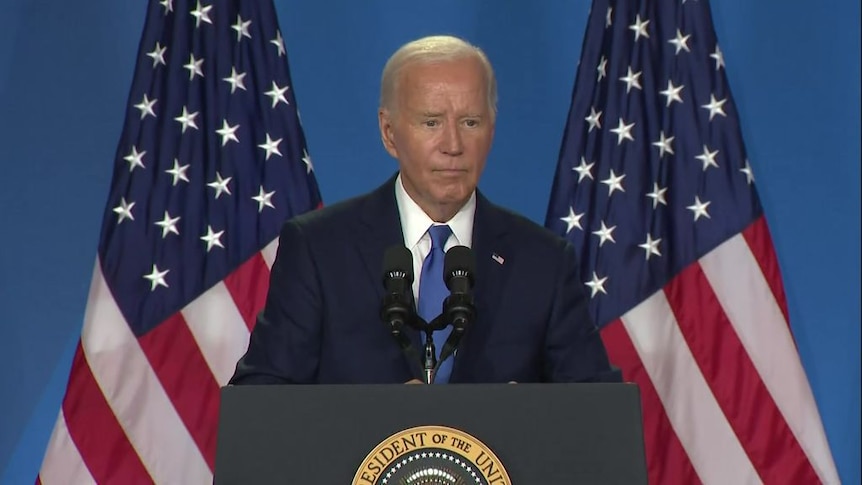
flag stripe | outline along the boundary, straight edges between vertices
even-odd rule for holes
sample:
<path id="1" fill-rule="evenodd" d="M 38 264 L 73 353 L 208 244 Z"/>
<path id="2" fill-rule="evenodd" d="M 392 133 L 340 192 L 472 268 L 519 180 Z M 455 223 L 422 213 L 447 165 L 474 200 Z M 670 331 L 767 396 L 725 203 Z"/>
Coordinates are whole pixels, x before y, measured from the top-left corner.
<path id="1" fill-rule="evenodd" d="M 245 351 L 248 344 L 250 332 L 224 284 L 219 282 L 185 307 L 182 314 L 217 384 L 225 385 L 233 374 L 236 363 Z"/>
<path id="2" fill-rule="evenodd" d="M 224 279 L 224 283 L 231 295 L 235 304 L 250 332 L 255 325 L 257 314 L 264 305 L 268 288 L 269 268 L 261 253 L 257 253 L 248 260 L 242 264 L 233 272 Z"/>
<path id="3" fill-rule="evenodd" d="M 616 320 L 601 329 L 601 335 L 611 361 L 622 369 L 625 381 L 636 383 L 640 391 L 648 476 L 649 483 L 666 484 L 697 484 L 701 483 L 666 415 L 656 390 L 645 368 L 638 358 L 636 351 L 621 321 Z"/>
<path id="4" fill-rule="evenodd" d="M 761 267 L 744 238 L 737 236 L 725 242 L 701 260 L 701 266 L 718 300 L 724 308 L 741 342 L 774 402 L 820 479 L 826 483 L 838 483 L 838 477 L 813 396 L 783 313 L 772 296 L 774 292 L 773 287 L 760 271 Z M 733 269 L 727 265 L 726 261 L 734 261 Z"/>
<path id="5" fill-rule="evenodd" d="M 82 484 L 96 483 L 78 451 L 66 425 L 66 417 L 61 407 L 43 462 L 43 466 L 35 483 L 48 485 L 69 483 Z M 147 474 L 138 461 L 137 466 L 140 471 Z M 79 346 L 76 352 L 76 358 L 81 352 Z M 103 400 L 102 405 L 107 408 Z M 118 424 L 115 429 L 119 430 Z"/>
<path id="6" fill-rule="evenodd" d="M 724 414 L 763 481 L 767 483 L 780 483 L 787 478 L 809 484 L 817 480 L 814 472 L 780 413 L 738 338 L 732 325 L 698 264 L 693 264 L 684 270 L 666 286 L 665 291 L 678 324 L 698 366 Z M 739 308 L 735 300 L 727 301 L 727 308 Z M 741 270 L 738 266 L 734 268 L 734 280 L 739 277 Z M 738 395 L 745 395 L 747 399 L 738 399 Z M 734 238 L 741 240 L 741 235 Z"/>
<path id="7" fill-rule="evenodd" d="M 153 483 L 150 474 L 129 442 L 124 431 L 111 410 L 89 367 L 80 342 L 74 358 L 66 395 L 64 399 L 62 411 L 68 431 L 78 451 L 70 449 L 58 450 L 64 465 L 70 461 L 69 455 L 79 453 L 92 476 L 99 483 L 123 482 L 128 483 Z M 73 469 L 56 469 L 56 475 L 62 476 L 71 473 Z"/>
<path id="8" fill-rule="evenodd" d="M 212 471 L 214 467 L 216 439 L 216 425 L 218 421 L 219 397 L 219 388 L 192 335 L 181 315 L 177 313 L 143 336 L 138 339 L 142 349 L 176 411 Z"/>
<path id="9" fill-rule="evenodd" d="M 780 309 L 786 324 L 790 322 L 785 291 L 782 283 L 779 265 L 776 254 L 772 249 L 773 244 L 765 217 L 760 217 L 747 227 L 742 233 L 753 254 L 762 274 L 765 278 Z"/>
<path id="10" fill-rule="evenodd" d="M 280 239 L 276 238 L 262 249 L 261 254 L 268 268 L 272 269 L 277 253 L 279 240 Z"/>
<path id="11" fill-rule="evenodd" d="M 114 300 L 102 275 L 101 265 L 97 265 L 94 275 L 93 288 L 87 309 L 82 337 L 83 350 L 95 378 L 126 435 L 156 483 L 203 483 L 212 481 L 212 472 L 179 417 Z M 122 385 L 127 382 L 136 382 L 135 386 Z M 98 453 L 106 453 L 103 448 Z"/>
<path id="12" fill-rule="evenodd" d="M 640 359 L 648 373 L 660 398 L 669 420 L 698 475 L 704 483 L 734 483 L 739 484 L 760 483 L 759 478 L 703 377 L 679 328 L 664 292 L 660 291 L 647 298 L 623 316 L 622 320 Z M 709 440 L 700 439 L 708 435 Z"/>

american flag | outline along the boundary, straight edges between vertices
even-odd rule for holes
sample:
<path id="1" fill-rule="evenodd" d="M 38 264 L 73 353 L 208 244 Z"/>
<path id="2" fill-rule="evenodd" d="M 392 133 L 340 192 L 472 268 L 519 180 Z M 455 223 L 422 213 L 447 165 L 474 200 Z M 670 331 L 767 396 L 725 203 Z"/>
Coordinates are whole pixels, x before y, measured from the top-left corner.
<path id="1" fill-rule="evenodd" d="M 704 0 L 593 1 L 573 97 L 545 225 L 574 243 L 578 252 L 581 277 L 591 297 L 590 307 L 613 363 L 622 369 L 625 379 L 640 385 L 649 478 L 651 483 L 839 483 L 837 474 L 814 400 L 792 338 L 778 263 L 754 184 L 754 174 L 745 153 L 737 113 L 726 79 L 724 58 L 716 39 L 708 3 Z"/>
<path id="2" fill-rule="evenodd" d="M 212 483 L 220 386 L 226 384 L 245 349 L 258 311 L 262 308 L 281 225 L 288 217 L 319 207 L 321 201 L 297 112 L 283 40 L 271 0 L 152 0 L 149 4 L 102 228 L 80 343 L 76 351 L 64 400 L 40 470 L 41 483 Z"/>

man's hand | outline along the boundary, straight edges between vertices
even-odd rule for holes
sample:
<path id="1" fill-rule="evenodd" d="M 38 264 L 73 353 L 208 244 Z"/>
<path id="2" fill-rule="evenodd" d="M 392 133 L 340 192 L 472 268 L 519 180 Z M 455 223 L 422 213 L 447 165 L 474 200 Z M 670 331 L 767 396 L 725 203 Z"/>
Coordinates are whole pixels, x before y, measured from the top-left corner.
<path id="1" fill-rule="evenodd" d="M 404 383 L 406 384 L 424 384 L 423 382 L 415 378 L 411 380 L 406 382 Z"/>

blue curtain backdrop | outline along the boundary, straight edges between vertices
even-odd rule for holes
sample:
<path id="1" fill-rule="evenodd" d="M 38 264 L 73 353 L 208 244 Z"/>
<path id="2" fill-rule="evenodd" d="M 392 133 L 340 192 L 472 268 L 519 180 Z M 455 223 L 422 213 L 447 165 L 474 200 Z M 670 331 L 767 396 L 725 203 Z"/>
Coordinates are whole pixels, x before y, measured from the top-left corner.
<path id="1" fill-rule="evenodd" d="M 0 177 L 0 415 L 0 483 L 33 483 L 60 404 L 74 348 L 79 336 L 105 200 L 144 17 L 145 1 L 0 0 Z M 757 2 L 726 0 L 711 5 L 732 88 L 740 112 L 743 132 L 784 275 L 792 326 L 843 482 L 860 483 L 860 5 L 858 0 Z M 331 203 L 373 188 L 396 168 L 380 145 L 376 119 L 379 75 L 387 56 L 403 42 L 430 33 L 452 33 L 482 45 L 495 65 L 501 91 L 496 141 L 481 187 L 492 198 L 542 224 L 569 104 L 589 6 L 587 0 L 413 2 L 332 0 L 326 2 L 276 0 L 304 126 L 325 203 Z"/>

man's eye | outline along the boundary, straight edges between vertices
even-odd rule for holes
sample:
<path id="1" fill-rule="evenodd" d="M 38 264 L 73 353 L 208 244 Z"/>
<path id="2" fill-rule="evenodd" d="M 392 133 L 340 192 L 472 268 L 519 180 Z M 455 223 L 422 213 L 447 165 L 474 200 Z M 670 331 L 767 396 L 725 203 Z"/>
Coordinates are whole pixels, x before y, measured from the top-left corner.
<path id="1" fill-rule="evenodd" d="M 425 120 L 423 124 L 428 127 L 434 127 L 438 125 L 438 121 L 436 120 Z"/>
<path id="2" fill-rule="evenodd" d="M 479 125 L 479 121 L 477 120 L 465 120 L 465 122 L 466 126 L 471 127 L 475 127 Z"/>

